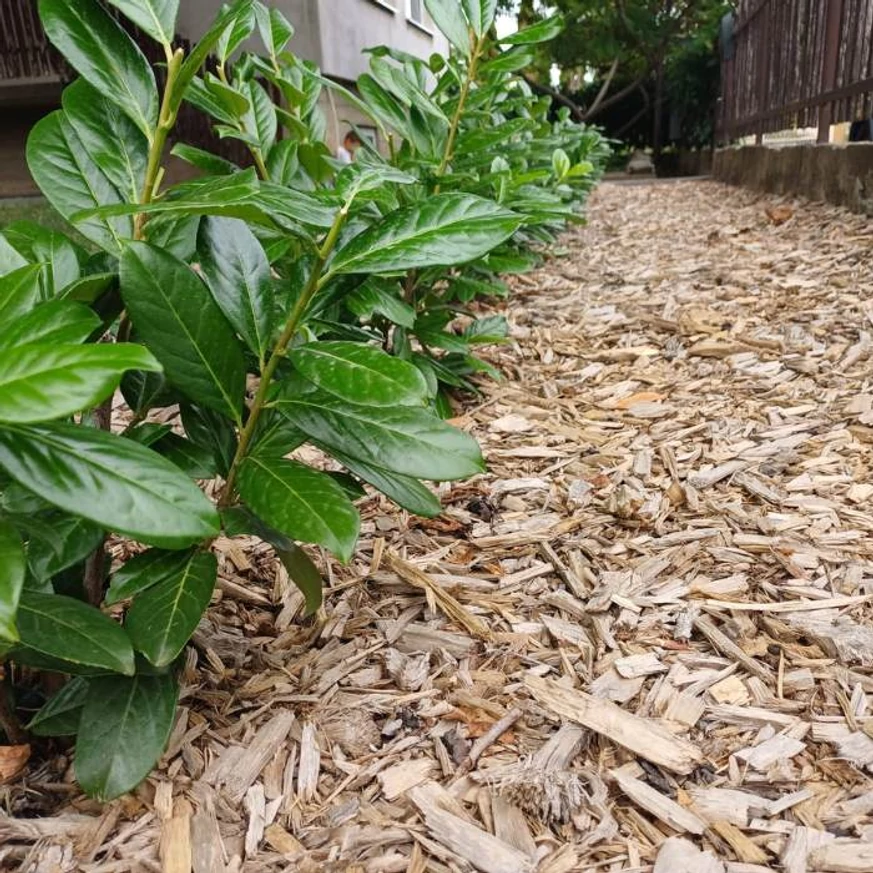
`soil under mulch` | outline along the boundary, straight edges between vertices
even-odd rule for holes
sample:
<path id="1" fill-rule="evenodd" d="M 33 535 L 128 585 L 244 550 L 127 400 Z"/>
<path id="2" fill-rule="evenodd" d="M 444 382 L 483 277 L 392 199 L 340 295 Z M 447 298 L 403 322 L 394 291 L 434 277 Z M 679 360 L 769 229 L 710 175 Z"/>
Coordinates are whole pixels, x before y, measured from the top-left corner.
<path id="1" fill-rule="evenodd" d="M 509 311 L 513 341 L 490 354 L 507 381 L 487 384 L 459 421 L 482 441 L 490 473 L 470 482 L 441 488 L 446 515 L 434 521 L 411 518 L 376 495 L 363 502 L 364 536 L 352 567 L 326 566 L 328 591 L 321 621 L 301 621 L 302 599 L 266 548 L 221 541 L 221 589 L 191 648 L 179 720 L 161 767 L 135 794 L 101 808 L 76 793 L 65 756 L 40 749 L 24 779 L 1 789 L 0 867 L 35 871 L 215 871 L 339 873 L 654 871 L 661 873 L 873 870 L 873 609 L 873 362 L 873 226 L 836 207 L 773 200 L 710 183 L 602 187 L 591 204 L 591 226 L 571 233 L 543 270 L 517 279 Z"/>

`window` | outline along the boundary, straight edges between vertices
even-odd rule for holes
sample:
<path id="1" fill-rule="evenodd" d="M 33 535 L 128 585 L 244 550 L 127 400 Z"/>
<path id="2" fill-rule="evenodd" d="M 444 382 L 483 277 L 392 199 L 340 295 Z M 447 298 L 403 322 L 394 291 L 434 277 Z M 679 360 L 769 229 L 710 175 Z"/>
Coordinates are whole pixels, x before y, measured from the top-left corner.
<path id="1" fill-rule="evenodd" d="M 423 4 L 422 0 L 409 0 L 408 9 L 409 9 L 408 16 L 410 20 L 418 24 L 424 24 L 423 8 Z"/>

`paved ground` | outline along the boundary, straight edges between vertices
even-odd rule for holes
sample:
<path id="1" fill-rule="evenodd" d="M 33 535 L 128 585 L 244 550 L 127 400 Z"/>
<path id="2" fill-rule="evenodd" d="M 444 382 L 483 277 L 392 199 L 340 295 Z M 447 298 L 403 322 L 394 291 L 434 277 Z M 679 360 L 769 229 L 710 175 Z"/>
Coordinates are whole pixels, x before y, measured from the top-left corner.
<path id="1" fill-rule="evenodd" d="M 836 208 L 763 199 L 710 182 L 602 187 L 592 206 L 590 227 L 571 233 L 541 272 L 518 278 L 511 308 L 512 341 L 490 356 L 508 377 L 462 411 L 458 421 L 481 439 L 491 471 L 474 482 L 441 489 L 446 515 L 429 522 L 409 518 L 375 496 L 363 503 L 364 539 L 353 567 L 326 567 L 330 587 L 323 621 L 309 626 L 298 618 L 302 600 L 267 553 L 244 542 L 221 544 L 222 588 L 192 650 L 181 717 L 162 768 L 135 796 L 101 809 L 65 789 L 68 761 L 57 749 L 41 750 L 25 785 L 8 788 L 4 806 L 19 817 L 0 819 L 0 858 L 25 870 L 139 871 L 160 869 L 159 850 L 182 870 L 388 873 L 634 871 L 638 873 L 802 873 L 873 870 L 873 755 L 871 595 L 873 591 L 873 400 L 870 275 L 873 235 L 869 222 Z"/>

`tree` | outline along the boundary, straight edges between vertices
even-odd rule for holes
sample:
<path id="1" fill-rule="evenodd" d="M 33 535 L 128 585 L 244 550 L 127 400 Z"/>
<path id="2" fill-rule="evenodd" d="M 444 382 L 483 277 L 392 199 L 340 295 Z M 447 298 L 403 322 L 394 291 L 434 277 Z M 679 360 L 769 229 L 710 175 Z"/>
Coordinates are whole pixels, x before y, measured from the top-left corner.
<path id="1" fill-rule="evenodd" d="M 730 6 L 723 0 L 557 0 L 550 4 L 564 14 L 566 21 L 565 31 L 547 47 L 548 61 L 561 67 L 561 95 L 575 104 L 574 116 L 579 120 L 600 121 L 608 110 L 622 106 L 634 108 L 632 112 L 618 113 L 619 127 L 607 127 L 609 135 L 623 136 L 647 117 L 651 119 L 651 144 L 657 156 L 664 143 L 665 94 L 694 95 L 694 112 L 702 112 L 699 96 L 711 94 L 714 68 L 709 61 L 715 57 L 715 41 L 718 23 Z M 533 0 L 525 0 L 519 13 L 532 14 Z M 541 90 L 546 87 L 541 77 L 537 84 Z"/>

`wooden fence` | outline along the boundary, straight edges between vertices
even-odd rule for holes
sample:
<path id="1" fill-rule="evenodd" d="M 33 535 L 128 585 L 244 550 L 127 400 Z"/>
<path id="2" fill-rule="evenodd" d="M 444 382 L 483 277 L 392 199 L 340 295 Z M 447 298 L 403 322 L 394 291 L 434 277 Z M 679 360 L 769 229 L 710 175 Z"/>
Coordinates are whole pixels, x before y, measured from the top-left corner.
<path id="1" fill-rule="evenodd" d="M 763 134 L 793 128 L 818 127 L 818 142 L 828 143 L 831 124 L 869 119 L 873 113 L 873 0 L 740 0 L 732 28 L 722 27 L 722 94 L 717 129 L 718 140 L 723 143 L 754 134 L 760 144 Z"/>

